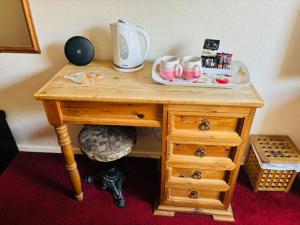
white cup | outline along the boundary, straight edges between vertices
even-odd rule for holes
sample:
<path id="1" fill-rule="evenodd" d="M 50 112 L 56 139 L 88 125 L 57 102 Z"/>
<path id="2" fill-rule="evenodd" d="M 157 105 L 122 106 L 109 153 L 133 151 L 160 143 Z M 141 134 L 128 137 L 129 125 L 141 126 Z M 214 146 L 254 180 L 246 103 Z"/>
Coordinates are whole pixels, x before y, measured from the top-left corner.
<path id="1" fill-rule="evenodd" d="M 159 72 L 160 76 L 166 80 L 173 81 L 174 81 L 176 77 L 180 77 L 182 73 L 183 70 L 182 67 L 179 62 L 179 58 L 174 56 L 164 56 L 155 60 L 155 61 L 152 68 L 152 72 L 155 72 L 158 65 L 159 65 Z"/>
<path id="2" fill-rule="evenodd" d="M 192 80 L 196 79 L 202 75 L 202 62 L 201 57 L 195 56 L 186 56 L 182 58 L 182 60 L 183 72 L 182 77 L 187 80 Z"/>

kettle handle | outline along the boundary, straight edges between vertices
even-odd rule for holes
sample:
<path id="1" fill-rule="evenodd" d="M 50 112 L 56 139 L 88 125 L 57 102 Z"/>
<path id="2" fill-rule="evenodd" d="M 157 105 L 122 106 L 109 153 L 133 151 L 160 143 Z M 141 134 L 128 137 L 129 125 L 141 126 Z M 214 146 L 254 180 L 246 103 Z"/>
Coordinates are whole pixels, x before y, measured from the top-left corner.
<path id="1" fill-rule="evenodd" d="M 150 42 L 148 34 L 142 29 L 138 27 L 138 32 L 143 38 L 145 42 L 145 50 L 143 56 L 141 58 L 141 62 L 138 64 L 142 64 L 145 59 L 149 53 L 150 47 Z"/>

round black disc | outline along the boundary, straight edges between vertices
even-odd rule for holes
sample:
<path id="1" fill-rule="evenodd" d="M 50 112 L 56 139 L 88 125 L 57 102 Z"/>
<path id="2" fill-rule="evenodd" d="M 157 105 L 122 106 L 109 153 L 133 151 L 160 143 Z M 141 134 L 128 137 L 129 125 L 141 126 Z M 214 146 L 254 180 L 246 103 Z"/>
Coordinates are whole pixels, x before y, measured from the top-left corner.
<path id="1" fill-rule="evenodd" d="M 91 42 L 87 39 L 81 36 L 74 36 L 67 41 L 64 48 L 65 55 L 69 61 L 70 62 L 76 65 L 81 66 L 85 65 L 89 63 L 93 60 L 94 56 L 94 48 Z"/>

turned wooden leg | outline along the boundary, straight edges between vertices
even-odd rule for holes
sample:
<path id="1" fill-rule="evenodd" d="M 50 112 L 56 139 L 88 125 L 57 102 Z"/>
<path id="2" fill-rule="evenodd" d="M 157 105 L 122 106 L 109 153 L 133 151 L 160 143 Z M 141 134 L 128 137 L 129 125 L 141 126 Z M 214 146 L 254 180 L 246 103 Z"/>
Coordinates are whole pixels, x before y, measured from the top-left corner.
<path id="1" fill-rule="evenodd" d="M 69 172 L 71 183 L 75 193 L 75 196 L 78 201 L 82 201 L 83 199 L 83 192 L 82 192 L 80 176 L 78 171 L 76 162 L 74 156 L 68 131 L 66 124 L 61 126 L 55 127 L 55 130 L 58 138 L 58 142 L 61 147 L 62 152 L 65 160 L 66 166 L 67 171 Z"/>

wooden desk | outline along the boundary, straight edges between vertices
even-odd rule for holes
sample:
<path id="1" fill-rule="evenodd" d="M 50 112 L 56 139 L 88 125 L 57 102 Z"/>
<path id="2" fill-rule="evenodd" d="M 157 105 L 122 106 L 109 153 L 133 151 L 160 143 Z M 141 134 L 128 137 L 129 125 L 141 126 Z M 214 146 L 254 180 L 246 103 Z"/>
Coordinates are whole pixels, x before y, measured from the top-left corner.
<path id="1" fill-rule="evenodd" d="M 66 123 L 143 126 L 148 127 L 162 127 L 162 155 L 160 200 L 154 213 L 161 215 L 174 215 L 174 212 L 194 212 L 212 215 L 217 220 L 234 220 L 230 204 L 241 162 L 245 149 L 256 108 L 263 106 L 263 101 L 253 86 L 239 89 L 222 89 L 191 87 L 164 86 L 153 82 L 151 78 L 151 71 L 152 63 L 146 63 L 143 70 L 132 73 L 121 73 L 114 70 L 111 62 L 93 62 L 86 66 L 82 67 L 67 65 L 60 71 L 43 87 L 35 94 L 35 98 L 42 101 L 50 124 L 54 126 L 70 178 L 77 200 L 83 200 L 83 195 L 80 177 L 75 160 Z M 81 71 L 92 71 L 94 70 L 105 71 L 107 74 L 105 78 L 93 84 L 77 84 L 63 78 L 65 74 Z"/>

